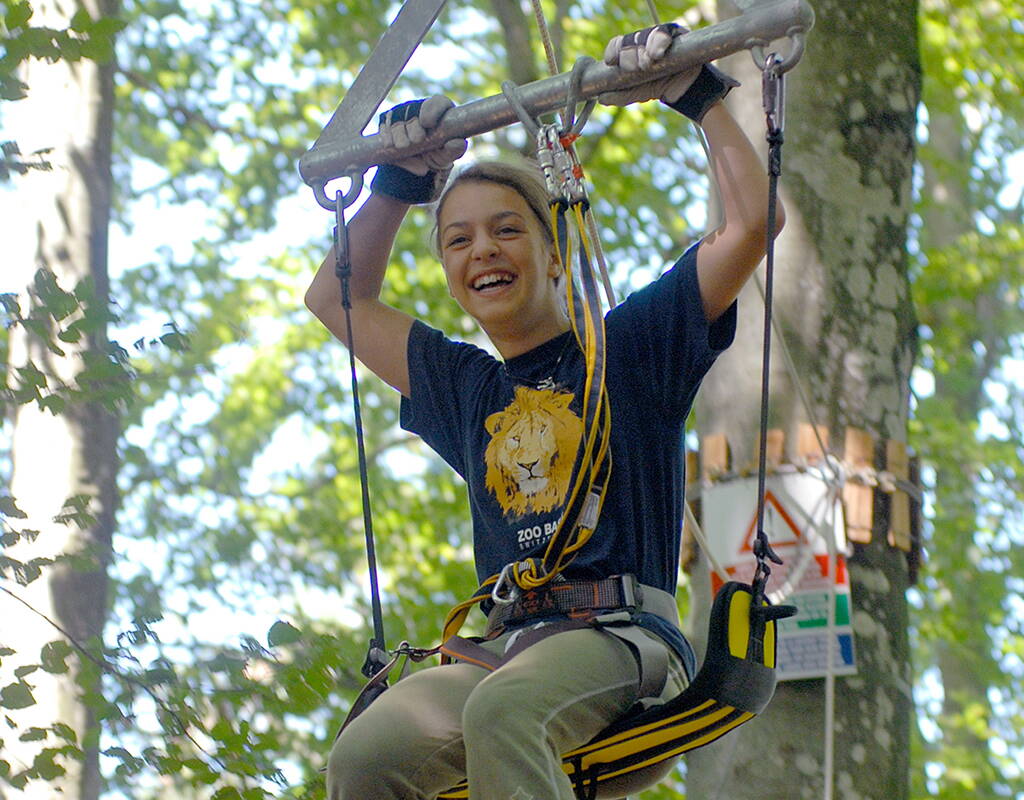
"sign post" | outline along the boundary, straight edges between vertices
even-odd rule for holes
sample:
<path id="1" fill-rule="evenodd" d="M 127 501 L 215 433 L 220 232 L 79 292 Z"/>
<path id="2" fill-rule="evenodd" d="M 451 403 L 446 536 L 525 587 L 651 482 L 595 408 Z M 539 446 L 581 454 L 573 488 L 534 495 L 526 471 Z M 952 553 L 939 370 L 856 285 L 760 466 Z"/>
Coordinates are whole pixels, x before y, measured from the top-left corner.
<path id="1" fill-rule="evenodd" d="M 774 604 L 784 602 L 797 606 L 797 615 L 779 621 L 777 674 L 780 681 L 856 673 L 850 612 L 850 589 L 846 563 L 846 540 L 840 495 L 824 480 L 810 471 L 769 475 L 766 482 L 764 528 L 774 549 L 786 563 L 773 567 L 766 591 Z M 732 479 L 704 487 L 702 494 L 704 525 L 711 553 L 733 579 L 750 582 L 756 568 L 752 548 L 756 534 L 757 478 Z M 723 580 L 712 572 L 712 590 L 716 593 Z"/>

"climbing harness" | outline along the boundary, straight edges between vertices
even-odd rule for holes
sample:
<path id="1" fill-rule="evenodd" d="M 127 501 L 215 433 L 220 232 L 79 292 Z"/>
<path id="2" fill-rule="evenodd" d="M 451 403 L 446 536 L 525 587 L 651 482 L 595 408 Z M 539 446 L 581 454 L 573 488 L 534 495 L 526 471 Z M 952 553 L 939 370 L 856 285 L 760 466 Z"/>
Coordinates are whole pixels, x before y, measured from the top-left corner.
<path id="1" fill-rule="evenodd" d="M 501 86 L 510 103 L 522 116 L 522 122 L 537 144 L 537 159 L 549 190 L 552 234 L 563 273 L 568 314 L 573 334 L 584 356 L 586 375 L 582 405 L 583 436 L 565 509 L 541 558 L 532 558 L 506 565 L 501 572 L 486 579 L 472 597 L 452 609 L 443 625 L 442 638 L 448 648 L 474 605 L 488 601 L 501 608 L 515 602 L 523 591 L 535 590 L 557 579 L 593 534 L 605 496 L 610 468 L 610 408 L 604 382 L 605 350 L 604 318 L 592 263 L 598 244 L 590 238 L 590 229 L 586 221 L 590 209 L 581 166 L 572 146 L 593 105 L 589 105 L 576 117 L 576 93 L 570 88 L 563 125 L 543 124 L 531 117 L 518 101 L 517 88 L 508 82 Z M 577 242 L 583 297 L 579 302 L 570 268 L 574 238 Z M 571 230 L 565 217 L 570 214 L 576 226 Z"/>
<path id="2" fill-rule="evenodd" d="M 469 106 L 453 109 L 419 150 L 425 150 L 443 140 L 501 127 L 510 110 L 535 138 L 538 159 L 551 195 L 551 226 L 564 275 L 570 326 L 584 357 L 586 380 L 582 397 L 584 431 L 565 510 L 542 556 L 512 563 L 484 581 L 472 597 L 451 609 L 443 625 L 442 644 L 432 649 L 413 648 L 406 641 L 389 654 L 384 638 L 354 350 L 349 285 L 351 267 L 345 211 L 359 198 L 363 168 L 389 159 L 362 140 L 352 153 L 339 148 L 328 132 L 355 132 L 357 125 L 343 121 L 344 101 L 315 145 L 300 162 L 300 170 L 321 205 L 335 212 L 335 269 L 340 282 L 350 354 L 350 367 L 370 583 L 373 635 L 362 670 L 370 679 L 354 703 L 345 725 L 387 688 L 390 675 L 402 659 L 418 661 L 439 653 L 444 661 L 463 660 L 492 670 L 540 637 L 609 620 L 630 622 L 642 611 L 670 618 L 674 599 L 659 590 L 637 584 L 633 576 L 613 576 L 602 581 L 568 581 L 561 575 L 596 529 L 610 474 L 610 407 L 604 384 L 604 321 L 594 263 L 598 263 L 610 306 L 615 303 L 574 145 L 598 93 L 625 85 L 589 76 L 603 67 L 581 58 L 569 75 L 550 78 L 564 88 L 565 106 L 561 125 L 541 124 L 533 115 L 555 110 L 549 99 L 533 100 L 539 81 L 526 88 L 503 84 L 502 115 L 491 112 L 486 129 L 469 125 Z M 563 768 L 580 800 L 622 796 L 663 776 L 678 755 L 713 741 L 762 711 L 775 691 L 775 622 L 796 612 L 793 607 L 772 605 L 765 592 L 772 563 L 781 563 L 764 532 L 769 347 L 776 194 L 781 165 L 784 73 L 795 64 L 814 15 L 802 0 L 794 0 L 786 31 L 795 47 L 786 60 L 773 53 L 761 58 L 769 148 L 769 205 L 757 527 L 754 554 L 757 564 L 751 585 L 728 581 L 715 597 L 709 621 L 708 647 L 702 667 L 681 695 L 653 707 L 639 705 L 584 746 L 563 755 Z M 488 634 L 493 636 L 540 614 L 566 617 L 521 638 L 501 659 L 458 634 L 472 606 L 489 603 Z M 408 0 L 394 25 L 406 20 L 391 46 L 403 50 L 402 66 L 412 52 L 416 27 L 422 37 L 444 3 L 434 0 Z M 374 91 L 382 94 L 368 114 L 372 116 L 402 67 L 391 77 L 364 88 L 348 106 L 362 120 Z M 328 199 L 325 184 L 340 175 L 352 179 L 347 191 Z M 570 263 L 576 246 L 583 297 L 578 299 Z M 762 21 L 759 34 L 778 39 L 779 20 Z M 469 797 L 465 782 L 440 795 L 448 800 Z M 763 40 L 738 27 L 747 48 L 763 48 Z M 705 62 L 726 52 L 703 52 L 697 47 L 691 49 Z M 756 9 L 741 15 L 749 24 Z M 700 33 L 686 37 L 700 45 Z M 683 67 L 695 66 L 692 54 Z M 416 5 L 420 14 L 405 12 Z M 580 101 L 588 103 L 577 116 Z"/>

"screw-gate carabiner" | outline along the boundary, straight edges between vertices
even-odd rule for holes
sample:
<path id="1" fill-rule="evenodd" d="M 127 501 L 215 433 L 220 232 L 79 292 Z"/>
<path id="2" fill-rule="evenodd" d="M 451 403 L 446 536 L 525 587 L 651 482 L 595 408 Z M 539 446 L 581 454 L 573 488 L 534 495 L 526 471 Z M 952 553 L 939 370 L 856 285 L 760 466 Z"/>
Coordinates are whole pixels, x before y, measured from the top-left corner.
<path id="1" fill-rule="evenodd" d="M 784 117 L 785 105 L 784 72 L 780 69 L 783 62 L 780 56 L 774 52 L 767 55 L 762 66 L 762 101 L 769 133 L 780 133 L 784 130 L 785 115 Z"/>
<path id="2" fill-rule="evenodd" d="M 588 200 L 586 189 L 582 177 L 582 168 L 571 145 L 571 140 L 564 138 L 555 124 L 542 125 L 537 133 L 537 159 L 543 173 L 550 196 L 555 201 L 563 201 L 569 206 L 581 203 L 586 204 Z"/>

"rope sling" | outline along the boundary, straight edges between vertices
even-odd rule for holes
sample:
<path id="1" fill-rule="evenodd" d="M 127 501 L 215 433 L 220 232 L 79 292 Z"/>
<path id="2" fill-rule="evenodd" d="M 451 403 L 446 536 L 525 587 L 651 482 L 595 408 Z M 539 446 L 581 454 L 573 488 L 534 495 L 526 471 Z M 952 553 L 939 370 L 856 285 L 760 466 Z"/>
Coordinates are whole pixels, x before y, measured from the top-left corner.
<path id="1" fill-rule="evenodd" d="M 761 70 L 767 124 L 769 191 L 757 513 L 754 552 L 757 565 L 751 584 L 728 581 L 717 593 L 710 613 L 707 652 L 698 673 L 682 693 L 664 704 L 627 713 L 587 744 L 563 755 L 563 768 L 580 800 L 621 797 L 662 779 L 681 754 L 715 740 L 762 711 L 775 692 L 776 621 L 796 612 L 791 606 L 771 606 L 765 591 L 772 563 L 780 564 L 764 530 L 770 343 L 777 181 L 780 174 L 784 99 L 783 74 L 796 61 L 754 51 Z M 604 320 L 593 263 L 598 262 L 610 305 L 614 303 L 581 168 L 573 146 L 594 102 L 575 117 L 577 77 L 585 60 L 579 60 L 574 70 L 561 127 L 533 121 L 518 102 L 514 85 L 504 84 L 503 93 L 537 143 L 538 160 L 551 193 L 551 226 L 566 285 L 566 299 L 572 331 L 585 359 L 586 379 L 583 395 L 584 436 L 576 458 L 575 475 L 562 516 L 542 556 L 513 563 L 483 582 L 473 596 L 451 609 L 442 627 L 442 645 L 427 650 L 403 644 L 389 654 L 385 642 L 369 498 L 369 485 L 354 350 L 350 346 L 350 369 L 370 585 L 373 631 L 362 673 L 371 679 L 353 704 L 345 724 L 364 710 L 388 685 L 389 676 L 403 657 L 417 662 L 439 653 L 446 662 L 456 658 L 473 662 L 473 652 L 461 648 L 458 633 L 473 606 L 488 601 L 498 607 L 511 603 L 518 595 L 551 586 L 595 532 L 611 469 L 610 444 L 611 417 L 604 382 L 605 337 Z M 335 270 L 339 281 L 349 343 L 353 342 L 349 285 L 351 273 L 344 199 L 340 190 L 335 197 Z M 577 296 L 570 265 L 576 244 L 583 298 Z M 469 796 L 465 781 L 438 796 L 452 800 Z M 480 663 L 490 669 L 501 665 Z"/>

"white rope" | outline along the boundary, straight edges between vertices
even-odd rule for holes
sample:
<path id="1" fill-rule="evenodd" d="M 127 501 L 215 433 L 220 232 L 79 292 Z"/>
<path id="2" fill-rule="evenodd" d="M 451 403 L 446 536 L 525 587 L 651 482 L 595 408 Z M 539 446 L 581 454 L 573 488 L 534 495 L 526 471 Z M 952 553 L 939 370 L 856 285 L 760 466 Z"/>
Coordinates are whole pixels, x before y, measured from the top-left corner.
<path id="1" fill-rule="evenodd" d="M 783 353 L 787 370 L 797 391 L 802 406 L 811 424 L 823 461 L 832 473 L 833 481 L 838 485 L 841 481 L 841 477 L 835 470 L 829 458 L 829 454 L 820 433 L 820 427 L 817 416 L 811 404 L 806 390 L 787 343 L 786 338 L 778 320 L 778 316 L 774 315 L 772 321 L 773 331 Z M 755 273 L 754 280 L 763 301 L 765 300 L 765 291 L 759 275 Z"/>
<path id="2" fill-rule="evenodd" d="M 828 554 L 827 580 L 829 588 L 828 595 L 826 655 L 825 698 L 824 749 L 823 781 L 824 785 L 823 800 L 832 800 L 834 780 L 835 677 L 836 626 L 835 611 L 837 596 L 837 549 L 835 537 L 835 510 L 839 502 L 839 496 L 831 497 L 831 517 L 828 521 L 826 539 Z"/>
<path id="3" fill-rule="evenodd" d="M 588 208 L 585 216 L 591 242 L 598 265 L 598 269 L 610 309 L 617 305 L 614 289 L 612 285 L 600 238 L 599 230 L 591 209 Z M 548 68 L 551 75 L 556 75 L 560 72 L 547 19 L 540 0 L 531 0 L 538 29 L 544 49 Z M 567 128 L 568 116 L 572 112 L 567 109 L 561 114 L 563 130 Z M 647 0 L 652 9 L 651 0 Z"/>
<path id="4" fill-rule="evenodd" d="M 538 27 L 545 52 L 548 68 L 551 75 L 558 75 L 559 70 L 545 14 L 541 5 L 540 0 L 532 0 L 533 8 Z"/>
<path id="5" fill-rule="evenodd" d="M 616 307 L 617 303 L 614 289 L 610 279 L 606 261 L 600 239 L 600 233 L 592 209 L 588 209 L 585 216 L 598 265 L 602 283 L 610 309 Z"/>
<path id="6" fill-rule="evenodd" d="M 684 501 L 684 512 L 686 523 L 690 525 L 693 530 L 695 537 L 705 554 L 706 554 L 714 572 L 725 582 L 731 581 L 731 577 L 714 555 L 708 544 L 708 541 L 692 510 L 688 501 Z"/>

